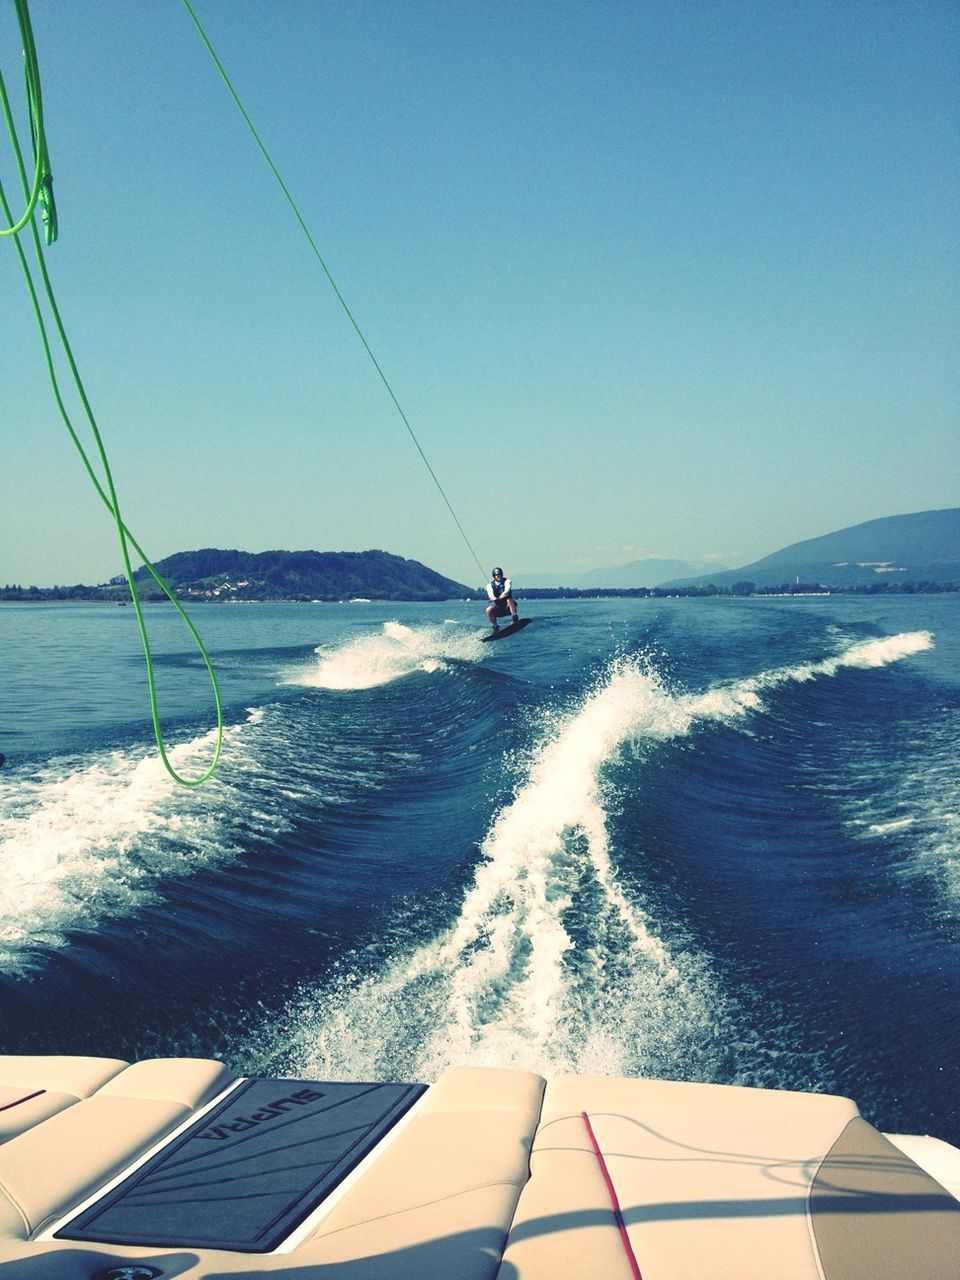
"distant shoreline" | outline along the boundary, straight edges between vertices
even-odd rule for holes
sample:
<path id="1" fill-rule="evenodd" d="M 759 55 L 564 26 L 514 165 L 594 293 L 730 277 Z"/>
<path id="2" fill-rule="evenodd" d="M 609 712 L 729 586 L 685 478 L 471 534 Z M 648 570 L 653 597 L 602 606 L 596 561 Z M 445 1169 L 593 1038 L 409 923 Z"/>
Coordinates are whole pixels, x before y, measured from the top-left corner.
<path id="1" fill-rule="evenodd" d="M 849 596 L 903 596 L 957 593 L 960 589 L 960 583 L 904 582 L 879 582 L 870 585 L 837 587 L 801 583 L 792 588 L 785 584 L 746 588 L 738 583 L 739 589 L 712 586 L 681 588 L 517 588 L 516 595 L 520 600 L 587 600 L 629 598 L 669 599 L 766 598 Z M 269 604 L 340 605 L 374 604 L 481 603 L 483 597 L 429 597 L 372 596 L 361 600 L 337 597 L 311 598 L 289 596 L 213 599 L 183 593 L 177 596 L 179 603 L 214 607 Z M 0 604 L 94 604 L 117 607 L 130 604 L 130 595 L 112 587 L 101 592 L 96 588 L 7 588 L 0 588 Z M 163 595 L 141 597 L 141 604 L 170 603 Z"/>

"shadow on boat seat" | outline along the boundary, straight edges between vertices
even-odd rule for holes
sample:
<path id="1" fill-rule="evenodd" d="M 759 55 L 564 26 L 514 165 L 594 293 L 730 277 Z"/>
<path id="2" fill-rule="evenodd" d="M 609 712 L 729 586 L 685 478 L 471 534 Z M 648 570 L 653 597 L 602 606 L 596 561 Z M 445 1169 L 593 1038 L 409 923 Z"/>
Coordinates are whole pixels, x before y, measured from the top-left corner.
<path id="1" fill-rule="evenodd" d="M 231 1082 L 232 1074 L 219 1062 L 195 1059 L 164 1059 L 143 1061 L 132 1066 L 120 1060 L 77 1057 L 0 1056 L 0 1266 L 18 1275 L 39 1264 L 46 1247 L 36 1238 L 58 1219 L 96 1191 Z M 64 1251 L 78 1259 L 81 1251 L 71 1247 Z M 81 1269 L 76 1273 L 85 1277 L 91 1272 Z"/>
<path id="2" fill-rule="evenodd" d="M 6 1138 L 0 1141 L 0 1280 L 105 1280 L 111 1268 L 142 1267 L 144 1276 L 206 1280 L 279 1277 L 283 1280 L 634 1280 L 638 1271 L 648 1280 L 759 1280 L 945 1280 L 960 1276 L 960 1204 L 902 1151 L 860 1117 L 854 1102 L 840 1097 L 707 1084 L 576 1076 L 545 1080 L 531 1073 L 490 1068 L 448 1070 L 352 1174 L 272 1252 L 241 1251 L 231 1234 L 229 1247 L 208 1247 L 178 1236 L 165 1248 L 137 1233 L 136 1244 L 56 1238 L 51 1231 L 95 1192 L 98 1215 L 103 1186 L 233 1083 L 221 1064 L 204 1060 L 155 1060 L 129 1066 L 114 1060 L 0 1058 L 0 1112 Z M 215 1182 L 229 1185 L 205 1199 L 235 1206 L 239 1197 L 229 1161 L 207 1177 L 188 1158 L 187 1204 L 202 1200 Z M 297 1133 L 261 1185 L 271 1197 L 304 1146 Z M 216 1133 L 223 1102 L 190 1132 L 192 1140 Z M 316 1162 L 301 1155 L 301 1163 L 314 1177 Z M 235 1141 L 246 1144 L 248 1118 Z"/>
<path id="3" fill-rule="evenodd" d="M 0 1280 L 96 1280 L 122 1267 L 139 1266 L 154 1272 L 157 1280 L 174 1280 L 182 1276 L 197 1276 L 198 1254 L 183 1251 L 159 1254 L 144 1251 L 142 1256 L 120 1257 L 113 1253 L 106 1253 L 99 1249 L 83 1249 L 70 1245 L 57 1244 L 54 1248 L 8 1262 L 0 1262 Z M 138 1280 L 134 1275 L 130 1280 Z"/>
<path id="4" fill-rule="evenodd" d="M 331 1196 L 319 1221 L 309 1221 L 291 1253 L 242 1253 L 219 1247 L 198 1249 L 184 1272 L 190 1240 L 169 1251 L 180 1273 L 193 1277 L 236 1276 L 340 1277 L 344 1280 L 423 1280 L 427 1276 L 490 1280 L 497 1274 L 517 1200 L 527 1179 L 531 1144 L 540 1112 L 544 1081 L 531 1073 L 464 1068 L 447 1073 L 422 1099 L 409 1123 L 397 1129 L 361 1177 L 341 1197 Z M 78 1242 L 47 1238 L 51 1227 L 160 1138 L 177 1128 L 185 1116 L 231 1078 L 216 1064 L 195 1063 L 178 1073 L 175 1065 L 160 1062 L 116 1069 L 97 1091 L 0 1146 L 0 1263 L 18 1277 L 25 1258 L 31 1260 L 31 1277 L 55 1280 L 90 1280 L 103 1267 L 104 1241 Z M 110 1260 L 115 1267 L 140 1260 L 162 1269 L 166 1253 L 144 1238 L 143 1244 L 118 1246 Z"/>
<path id="5" fill-rule="evenodd" d="M 960 1276 L 960 1203 L 860 1116 L 854 1103 L 842 1097 L 721 1085 L 567 1076 L 549 1082 L 531 1158 L 531 1177 L 520 1198 L 503 1260 L 521 1280 L 631 1278 L 630 1249 L 642 1275 L 663 1280 L 695 1280 L 708 1275 L 786 1280 L 943 1280 Z M 626 1248 L 611 1203 L 615 1194 L 628 1243 Z M 601 1152 L 593 1147 L 591 1127 Z"/>

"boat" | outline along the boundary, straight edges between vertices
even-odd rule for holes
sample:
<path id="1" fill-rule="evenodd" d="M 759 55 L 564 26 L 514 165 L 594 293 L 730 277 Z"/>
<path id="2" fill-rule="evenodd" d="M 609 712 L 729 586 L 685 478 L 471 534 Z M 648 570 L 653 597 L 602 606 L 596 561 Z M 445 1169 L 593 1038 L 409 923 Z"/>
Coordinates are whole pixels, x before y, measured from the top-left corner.
<path id="1" fill-rule="evenodd" d="M 113 1058 L 0 1055 L 0 1280 L 229 1280 L 233 1277 L 283 1277 L 287 1280 L 811 1280 L 956 1280 L 960 1275 L 960 1149 L 934 1137 L 883 1135 L 861 1116 L 855 1102 L 839 1096 L 707 1083 L 569 1074 L 550 1077 L 506 1068 L 466 1066 L 449 1069 L 432 1085 L 235 1077 L 220 1061 L 188 1058 L 150 1059 L 131 1064 Z"/>

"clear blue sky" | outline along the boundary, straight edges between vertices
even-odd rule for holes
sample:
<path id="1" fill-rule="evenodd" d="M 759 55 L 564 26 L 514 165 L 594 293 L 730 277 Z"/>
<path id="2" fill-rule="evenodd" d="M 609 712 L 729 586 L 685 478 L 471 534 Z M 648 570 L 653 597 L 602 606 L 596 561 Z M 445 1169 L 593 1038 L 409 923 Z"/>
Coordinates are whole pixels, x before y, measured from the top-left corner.
<path id="1" fill-rule="evenodd" d="M 647 557 L 715 558 L 736 567 L 793 542 L 875 517 L 960 504 L 958 261 L 960 254 L 960 10 L 952 0 L 568 3 L 399 0 L 196 0 L 197 11 L 396 392 L 482 561 L 514 571 L 565 571 Z M 47 261 L 114 467 L 126 520 L 153 558 L 194 547 L 388 549 L 472 584 L 480 574 L 178 0 L 32 0 L 61 230 Z M 101 582 L 121 569 L 113 533 L 54 411 L 14 253 L 0 241 L 0 583 Z M 0 0 L 0 57 L 9 89 L 22 93 L 13 3 Z M 11 190 L 13 169 L 4 146 L 0 172 Z"/>

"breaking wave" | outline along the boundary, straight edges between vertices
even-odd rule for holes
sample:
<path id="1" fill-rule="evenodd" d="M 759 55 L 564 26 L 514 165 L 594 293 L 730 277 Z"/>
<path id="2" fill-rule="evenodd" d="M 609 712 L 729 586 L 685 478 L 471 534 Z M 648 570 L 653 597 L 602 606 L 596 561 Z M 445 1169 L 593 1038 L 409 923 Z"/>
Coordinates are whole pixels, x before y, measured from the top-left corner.
<path id="1" fill-rule="evenodd" d="M 606 770 L 626 747 L 642 753 L 665 741 L 689 735 L 700 722 L 734 723 L 763 710 L 762 694 L 785 684 L 835 676 L 842 668 L 875 668 L 930 648 L 931 635 L 921 632 L 853 644 L 830 659 L 775 669 L 697 694 L 672 692 L 642 656 L 618 660 L 576 708 L 564 716 L 545 716 L 537 744 L 511 802 L 494 816 L 480 850 L 482 859 L 451 928 L 390 960 L 377 972 L 343 970 L 322 990 L 306 993 L 284 1022 L 294 1028 L 284 1065 L 320 1077 L 433 1079 L 448 1065 L 465 1062 L 536 1070 L 644 1074 L 676 1072 L 679 1062 L 687 1074 L 712 1076 L 733 1011 L 726 1002 L 706 957 L 687 948 L 675 925 L 663 926 L 637 884 L 624 884 L 612 859 L 607 822 L 610 783 Z"/>
<path id="2" fill-rule="evenodd" d="M 359 690 L 377 687 L 417 672 L 432 672 L 445 669 L 448 660 L 477 661 L 484 655 L 479 637 L 475 632 L 467 633 L 449 624 L 412 627 L 396 621 L 387 621 L 379 632 L 354 639 L 334 648 L 318 647 L 316 651 L 319 660 L 315 667 L 291 673 L 286 680 L 291 683 L 332 690 Z"/>
<path id="3" fill-rule="evenodd" d="M 224 766 L 205 786 L 187 791 L 173 783 L 158 757 L 146 749 L 103 752 L 82 763 L 79 757 L 55 758 L 30 775 L 17 774 L 15 786 L 0 792 L 0 969 L 19 973 L 31 967 L 34 949 L 65 946 L 69 931 L 94 928 L 105 918 L 126 915 L 160 898 L 160 884 L 241 853 L 241 843 L 230 822 L 250 802 L 249 780 L 255 765 L 242 749 L 247 726 L 260 724 L 263 712 L 251 710 L 246 723 L 229 727 L 224 734 Z M 168 753 L 176 769 L 188 771 L 210 755 L 214 732 L 173 747 Z M 283 820 L 275 812 L 270 825 Z"/>

